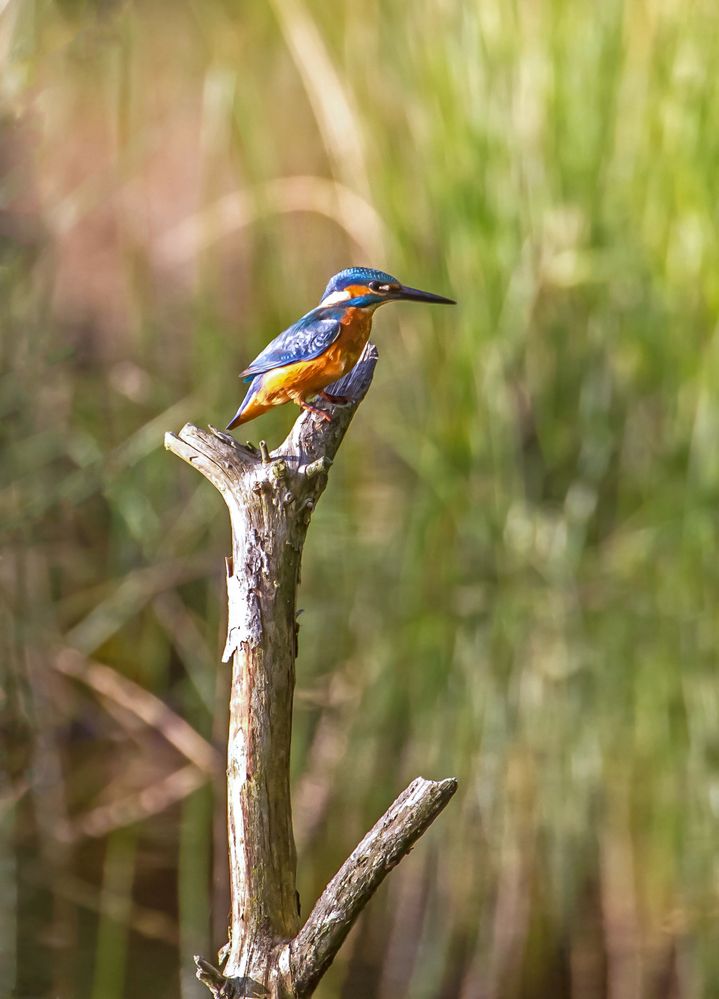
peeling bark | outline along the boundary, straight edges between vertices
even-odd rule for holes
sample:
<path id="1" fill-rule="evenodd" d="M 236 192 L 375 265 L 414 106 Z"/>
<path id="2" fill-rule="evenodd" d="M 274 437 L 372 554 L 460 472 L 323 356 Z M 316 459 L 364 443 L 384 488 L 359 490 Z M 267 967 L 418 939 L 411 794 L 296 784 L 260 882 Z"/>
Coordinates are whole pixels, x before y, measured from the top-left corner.
<path id="1" fill-rule="evenodd" d="M 352 854 L 322 895 L 304 927 L 300 928 L 296 888 L 296 858 L 292 827 L 289 781 L 292 713 L 297 645 L 296 596 L 304 541 L 313 510 L 326 485 L 328 471 L 356 409 L 370 385 L 377 357 L 375 348 L 369 343 L 356 368 L 328 390 L 351 400 L 347 406 L 333 406 L 331 423 L 304 412 L 278 450 L 239 444 L 232 436 L 212 428 L 207 432 L 188 423 L 178 434 L 166 434 L 165 447 L 198 469 L 221 493 L 229 509 L 232 531 L 232 555 L 227 560 L 228 626 L 223 662 L 233 661 L 227 763 L 229 856 L 231 899 L 229 942 L 221 952 L 222 970 L 197 957 L 198 976 L 217 997 L 266 996 L 272 999 L 297 999 L 311 994 L 358 915 L 380 882 L 441 810 L 457 788 L 453 779 L 437 783 L 417 779 L 398 799 Z"/>

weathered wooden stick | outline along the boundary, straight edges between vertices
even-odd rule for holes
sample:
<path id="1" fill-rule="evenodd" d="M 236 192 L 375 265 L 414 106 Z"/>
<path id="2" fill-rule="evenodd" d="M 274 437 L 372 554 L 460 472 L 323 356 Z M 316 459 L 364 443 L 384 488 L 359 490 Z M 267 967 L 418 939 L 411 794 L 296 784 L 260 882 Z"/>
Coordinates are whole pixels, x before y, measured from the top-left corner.
<path id="1" fill-rule="evenodd" d="M 366 837 L 327 888 L 304 928 L 300 930 L 289 784 L 291 730 L 297 644 L 296 597 L 302 549 L 313 510 L 326 485 L 328 471 L 356 409 L 369 387 L 377 358 L 376 349 L 369 343 L 355 369 L 328 390 L 351 400 L 345 407 L 333 406 L 331 422 L 303 412 L 280 448 L 270 453 L 265 444 L 240 446 L 232 436 L 212 428 L 207 432 L 188 423 L 178 434 L 166 434 L 165 447 L 198 469 L 221 492 L 230 512 L 233 543 L 231 556 L 227 559 L 228 627 L 223 661 L 233 660 L 227 761 L 228 821 L 231 903 L 229 942 L 221 952 L 222 971 L 197 957 L 198 976 L 217 997 L 266 996 L 270 999 L 295 999 L 310 995 L 360 911 L 382 879 L 441 810 L 456 788 L 456 782 L 414 782 Z"/>
<path id="2" fill-rule="evenodd" d="M 361 911 L 384 879 L 443 809 L 458 788 L 454 777 L 435 782 L 420 777 L 415 779 L 396 800 L 366 835 L 327 886 L 315 905 L 305 924 L 289 946 L 293 985 L 297 997 L 309 996 L 328 967 Z"/>

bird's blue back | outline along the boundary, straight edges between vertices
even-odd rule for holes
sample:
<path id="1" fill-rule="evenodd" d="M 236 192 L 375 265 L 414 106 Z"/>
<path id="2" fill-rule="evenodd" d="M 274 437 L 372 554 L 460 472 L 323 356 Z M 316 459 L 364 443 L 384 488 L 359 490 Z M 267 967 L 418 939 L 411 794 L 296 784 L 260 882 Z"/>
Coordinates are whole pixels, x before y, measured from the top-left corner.
<path id="1" fill-rule="evenodd" d="M 297 322 L 282 332 L 269 343 L 245 371 L 240 374 L 246 382 L 257 376 L 273 369 L 293 363 L 311 360 L 321 355 L 337 338 L 341 331 L 341 320 L 345 311 L 343 305 L 324 307 L 320 306 L 305 315 Z"/>

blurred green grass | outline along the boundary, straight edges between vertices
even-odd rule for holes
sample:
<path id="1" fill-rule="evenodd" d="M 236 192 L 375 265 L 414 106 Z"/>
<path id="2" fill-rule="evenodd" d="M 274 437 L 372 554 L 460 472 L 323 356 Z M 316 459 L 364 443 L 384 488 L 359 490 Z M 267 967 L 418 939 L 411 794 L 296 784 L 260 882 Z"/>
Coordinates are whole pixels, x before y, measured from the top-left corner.
<path id="1" fill-rule="evenodd" d="M 451 808 L 378 896 L 318 994 L 348 997 L 705 996 L 719 988 L 715 846 L 719 787 L 717 612 L 719 204 L 719 15 L 709 2 L 395 2 L 331 6 L 300 0 L 239 7 L 221 1 L 137 4 L 11 0 L 0 8 L 2 171 L 0 227 L 2 622 L 7 666 L 2 706 L 13 812 L 1 871 L 20 941 L 3 940 L 1 969 L 20 995 L 120 995 L 116 969 L 125 960 L 125 995 L 201 995 L 189 974 L 191 951 L 208 947 L 208 859 L 214 835 L 214 946 L 223 942 L 221 837 L 200 790 L 158 805 L 128 834 L 121 814 L 100 851 L 81 833 L 85 813 L 157 786 L 180 764 L 161 736 L 51 668 L 68 645 L 159 696 L 207 738 L 222 741 L 224 673 L 219 665 L 227 523 L 218 498 L 161 451 L 162 432 L 188 420 L 224 424 L 241 396 L 235 374 L 273 334 L 317 300 L 328 276 L 348 263 L 368 263 L 460 300 L 454 311 L 383 310 L 375 327 L 382 362 L 318 509 L 305 553 L 294 768 L 303 910 L 396 792 L 417 773 L 460 776 L 461 791 Z M 283 409 L 246 429 L 277 441 L 294 415 Z M 54 957 L 44 985 L 30 956 L 38 940 Z M 123 898 L 109 911 L 103 899 L 118 880 Z"/>

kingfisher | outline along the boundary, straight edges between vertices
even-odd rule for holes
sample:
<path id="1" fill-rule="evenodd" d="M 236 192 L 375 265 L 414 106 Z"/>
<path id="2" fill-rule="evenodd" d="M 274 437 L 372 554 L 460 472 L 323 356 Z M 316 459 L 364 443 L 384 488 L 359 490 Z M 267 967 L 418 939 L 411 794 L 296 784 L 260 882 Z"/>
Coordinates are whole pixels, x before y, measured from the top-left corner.
<path id="1" fill-rule="evenodd" d="M 332 420 L 329 413 L 314 406 L 308 401 L 318 396 L 331 403 L 348 402 L 345 398 L 328 394 L 325 389 L 348 372 L 355 366 L 370 335 L 374 311 L 381 305 L 395 301 L 414 301 L 443 304 L 456 304 L 452 299 L 403 285 L 389 273 L 366 267 L 350 267 L 330 278 L 319 305 L 273 339 L 239 376 L 250 385 L 245 398 L 227 428 L 232 429 L 253 419 L 275 406 L 292 402 L 328 421 Z"/>

